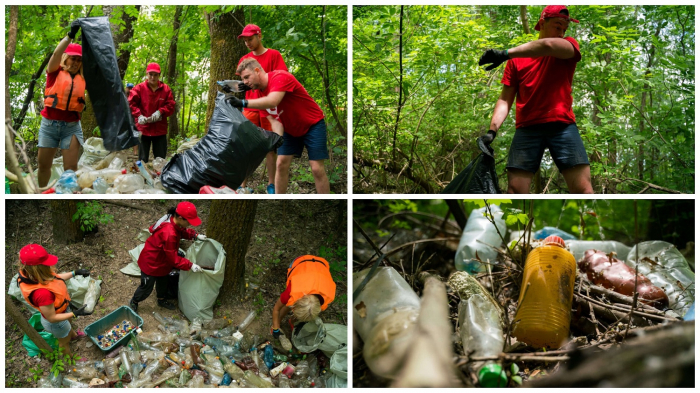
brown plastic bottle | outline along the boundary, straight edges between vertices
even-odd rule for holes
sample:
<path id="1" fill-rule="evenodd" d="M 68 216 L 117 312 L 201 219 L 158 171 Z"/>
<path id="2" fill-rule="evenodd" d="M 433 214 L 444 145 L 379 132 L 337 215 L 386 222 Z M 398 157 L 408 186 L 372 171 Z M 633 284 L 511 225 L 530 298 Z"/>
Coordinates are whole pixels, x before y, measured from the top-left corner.
<path id="1" fill-rule="evenodd" d="M 514 319 L 514 325 L 513 334 L 518 340 L 536 348 L 558 348 L 568 339 L 571 316 L 571 309 L 576 271 L 576 263 L 572 254 L 565 249 L 564 241 L 559 236 L 549 236 L 544 241 L 544 245 L 535 249 L 529 254 L 525 264 L 519 302 L 519 307 Z"/>

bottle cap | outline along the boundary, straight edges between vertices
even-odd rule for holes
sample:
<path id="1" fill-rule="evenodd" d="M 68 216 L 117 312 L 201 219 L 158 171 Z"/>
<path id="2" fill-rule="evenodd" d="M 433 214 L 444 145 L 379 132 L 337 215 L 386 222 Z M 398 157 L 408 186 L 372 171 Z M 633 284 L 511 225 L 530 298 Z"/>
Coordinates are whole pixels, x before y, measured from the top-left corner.
<path id="1" fill-rule="evenodd" d="M 551 235 L 547 237 L 543 240 L 544 245 L 549 245 L 558 246 L 562 248 L 566 248 L 566 246 L 564 240 L 560 237 L 555 235 Z"/>
<path id="2" fill-rule="evenodd" d="M 505 373 L 502 369 L 500 365 L 493 363 L 484 366 L 479 370 L 478 375 L 479 382 L 482 387 L 507 387 L 507 377 Z"/>

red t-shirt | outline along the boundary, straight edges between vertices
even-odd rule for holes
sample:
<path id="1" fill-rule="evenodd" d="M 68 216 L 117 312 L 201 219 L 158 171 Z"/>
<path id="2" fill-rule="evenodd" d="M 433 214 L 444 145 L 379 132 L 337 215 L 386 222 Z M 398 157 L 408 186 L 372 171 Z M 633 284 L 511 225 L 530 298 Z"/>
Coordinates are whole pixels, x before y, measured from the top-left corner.
<path id="1" fill-rule="evenodd" d="M 29 299 L 31 304 L 35 306 L 40 307 L 53 304 L 55 300 L 55 295 L 50 291 L 46 289 L 37 289 L 30 294 Z"/>
<path id="2" fill-rule="evenodd" d="M 578 42 L 573 37 L 565 37 L 574 47 L 576 53 L 572 59 L 560 59 L 550 56 L 531 58 L 517 58 L 508 60 L 501 83 L 505 85 L 517 88 L 516 103 L 516 129 L 532 125 L 552 122 L 575 123 L 575 116 L 572 110 L 572 104 L 573 100 L 571 95 L 573 78 L 577 63 L 581 58 Z"/>
<path id="3" fill-rule="evenodd" d="M 265 72 L 269 72 L 277 70 L 289 71 L 284 61 L 280 52 L 276 50 L 268 48 L 262 55 L 255 55 L 252 51 L 245 55 L 239 60 L 239 65 L 245 58 L 252 58 L 258 61 Z M 247 90 L 244 97 L 249 100 L 259 98 L 261 97 L 261 92 L 258 90 Z M 246 108 L 245 111 L 260 112 L 261 117 L 265 118 L 269 115 L 266 110 L 262 110 Z"/>
<path id="4" fill-rule="evenodd" d="M 47 107 L 45 106 L 40 114 L 45 118 L 49 120 L 53 120 L 69 122 L 75 122 L 80 120 L 80 113 L 75 111 L 68 111 L 55 108 Z M 52 73 L 47 73 L 46 88 L 50 88 L 55 84 L 58 74 L 62 70 L 60 68 Z"/>
<path id="5" fill-rule="evenodd" d="M 291 292 L 291 281 L 285 290 L 280 296 L 280 300 L 282 303 L 283 304 L 287 304 L 290 298 Z"/>
<path id="6" fill-rule="evenodd" d="M 268 73 L 268 84 L 266 89 L 262 91 L 262 98 L 273 92 L 282 91 L 287 92 L 277 107 L 277 114 L 284 127 L 284 132 L 296 137 L 302 136 L 306 134 L 311 126 L 317 123 L 325 117 L 318 104 L 311 98 L 305 89 L 296 79 L 293 75 L 286 71 L 279 70 Z"/>

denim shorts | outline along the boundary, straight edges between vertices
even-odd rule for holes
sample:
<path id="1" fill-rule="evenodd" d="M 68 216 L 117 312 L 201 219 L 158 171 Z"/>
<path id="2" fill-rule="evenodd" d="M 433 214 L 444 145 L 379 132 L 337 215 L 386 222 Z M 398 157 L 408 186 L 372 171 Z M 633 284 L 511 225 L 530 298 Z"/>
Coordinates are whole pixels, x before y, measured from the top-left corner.
<path id="1" fill-rule="evenodd" d="M 83 145 L 83 135 L 80 121 L 73 122 L 69 122 L 54 120 L 50 120 L 42 117 L 39 132 L 38 147 L 45 148 L 59 148 L 63 150 L 68 150 L 72 139 L 72 136 L 75 135 L 81 145 Z"/>
<path id="2" fill-rule="evenodd" d="M 548 148 L 553 160 L 560 171 L 582 164 L 589 165 L 588 158 L 576 124 L 568 124 L 556 122 L 533 125 L 516 129 L 510 148 L 506 168 L 519 169 L 534 173 L 538 171 L 545 149 Z"/>
<path id="3" fill-rule="evenodd" d="M 296 157 L 300 157 L 305 146 L 307 150 L 310 161 L 329 159 L 327 144 L 327 133 L 325 120 L 323 119 L 311 126 L 305 135 L 298 137 L 294 137 L 287 133 L 284 133 L 284 143 L 278 150 L 278 155 L 292 155 Z"/>
<path id="4" fill-rule="evenodd" d="M 66 320 L 55 323 L 52 323 L 45 319 L 42 314 L 41 319 L 41 323 L 44 328 L 44 330 L 50 333 L 59 340 L 68 336 L 72 328 L 70 324 L 69 320 Z M 64 312 L 70 312 L 68 309 Z"/>

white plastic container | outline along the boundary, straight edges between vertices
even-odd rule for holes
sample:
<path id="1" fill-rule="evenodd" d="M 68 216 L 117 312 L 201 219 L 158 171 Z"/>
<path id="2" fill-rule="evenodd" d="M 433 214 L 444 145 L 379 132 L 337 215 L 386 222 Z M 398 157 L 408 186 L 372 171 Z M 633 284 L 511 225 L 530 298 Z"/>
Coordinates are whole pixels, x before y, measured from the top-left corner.
<path id="1" fill-rule="evenodd" d="M 455 269 L 473 274 L 487 271 L 487 267 L 486 262 L 495 264 L 498 253 L 492 248 L 501 246 L 502 241 L 495 227 L 484 215 L 487 211 L 486 207 L 478 209 L 474 209 L 471 213 L 466 226 L 463 231 L 455 258 Z M 506 232 L 506 224 L 502 217 L 503 213 L 498 206 L 491 205 L 490 209 L 493 215 L 499 231 L 505 236 Z M 480 260 L 485 263 L 482 263 L 475 259 L 477 251 Z"/>
<path id="2" fill-rule="evenodd" d="M 119 193 L 123 194 L 132 193 L 137 190 L 144 188 L 145 184 L 145 180 L 141 175 L 133 174 L 119 175 L 114 181 L 114 187 Z"/>
<path id="3" fill-rule="evenodd" d="M 85 172 L 81 174 L 78 180 L 80 186 L 84 188 L 92 187 L 93 182 L 99 177 L 103 178 L 108 184 L 113 183 L 118 176 L 121 176 L 121 170 L 113 169 L 103 169 L 101 170 L 97 170 Z"/>

